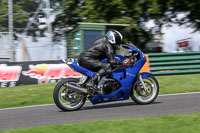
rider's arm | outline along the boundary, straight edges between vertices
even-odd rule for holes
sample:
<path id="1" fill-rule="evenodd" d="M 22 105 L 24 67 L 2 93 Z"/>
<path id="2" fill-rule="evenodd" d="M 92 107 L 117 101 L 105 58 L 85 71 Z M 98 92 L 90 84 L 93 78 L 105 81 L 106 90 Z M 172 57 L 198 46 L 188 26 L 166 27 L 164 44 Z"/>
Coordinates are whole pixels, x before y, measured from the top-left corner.
<path id="1" fill-rule="evenodd" d="M 114 52 L 113 48 L 110 44 L 106 44 L 108 45 L 104 45 L 106 46 L 105 49 L 105 53 L 109 61 L 109 63 L 113 66 L 117 66 L 122 65 L 124 64 L 120 61 L 115 59 L 114 56 Z"/>
<path id="2" fill-rule="evenodd" d="M 113 67 L 126 66 L 134 63 L 134 60 L 132 58 L 128 58 L 123 61 L 116 60 L 114 57 L 114 51 L 112 46 L 110 45 L 106 45 L 105 52 L 108 59 L 110 63 Z"/>

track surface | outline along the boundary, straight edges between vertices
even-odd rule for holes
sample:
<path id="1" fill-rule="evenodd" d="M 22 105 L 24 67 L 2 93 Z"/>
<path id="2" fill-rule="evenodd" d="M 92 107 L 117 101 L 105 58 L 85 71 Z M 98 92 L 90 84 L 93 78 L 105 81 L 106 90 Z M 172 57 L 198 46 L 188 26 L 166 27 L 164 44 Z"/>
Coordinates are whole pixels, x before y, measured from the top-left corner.
<path id="1" fill-rule="evenodd" d="M 86 103 L 81 110 L 70 112 L 62 112 L 54 105 L 39 106 L 22 108 L 6 109 L 0 109 L 0 130 L 16 128 L 25 128 L 42 125 L 56 124 L 67 123 L 73 123 L 86 121 L 101 120 L 106 120 L 116 118 L 130 118 L 150 116 L 156 116 L 168 114 L 180 114 L 187 113 L 200 112 L 200 93 L 192 93 L 194 94 L 189 94 L 169 95 L 159 96 L 153 104 L 145 105 L 136 105 L 130 100 L 109 103 L 105 104 L 93 105 L 89 103 Z"/>

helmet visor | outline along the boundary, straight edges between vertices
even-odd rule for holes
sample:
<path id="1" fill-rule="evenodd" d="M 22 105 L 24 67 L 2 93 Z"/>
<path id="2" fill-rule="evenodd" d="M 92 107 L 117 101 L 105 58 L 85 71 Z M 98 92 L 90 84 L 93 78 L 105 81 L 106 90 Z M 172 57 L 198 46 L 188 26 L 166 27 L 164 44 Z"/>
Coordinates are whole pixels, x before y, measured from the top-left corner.
<path id="1" fill-rule="evenodd" d="M 115 37 L 112 31 L 108 31 L 106 35 L 106 36 L 111 44 L 115 44 L 116 42 Z"/>

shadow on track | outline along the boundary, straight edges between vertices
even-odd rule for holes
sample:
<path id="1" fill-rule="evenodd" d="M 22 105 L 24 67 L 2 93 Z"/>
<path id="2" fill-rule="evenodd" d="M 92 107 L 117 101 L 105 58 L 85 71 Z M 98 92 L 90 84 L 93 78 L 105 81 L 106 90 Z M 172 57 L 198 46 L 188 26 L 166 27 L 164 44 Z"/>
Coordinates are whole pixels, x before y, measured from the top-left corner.
<path id="1" fill-rule="evenodd" d="M 121 107 L 134 106 L 132 105 L 137 106 L 149 106 L 155 104 L 159 104 L 163 102 L 154 102 L 150 104 L 144 105 L 140 105 L 133 102 L 124 102 L 120 103 L 108 102 L 110 103 L 105 103 L 93 105 L 84 107 L 84 106 L 80 109 L 76 111 L 91 110 L 99 109 L 108 108 L 116 108 Z M 75 112 L 73 111 L 58 111 L 61 112 Z"/>
<path id="2" fill-rule="evenodd" d="M 81 110 L 85 110 L 96 109 L 111 108 L 123 107 L 128 106 L 134 106 L 132 105 L 139 106 L 143 106 L 143 105 L 141 105 L 137 104 L 133 102 L 129 102 L 123 103 L 125 102 L 121 103 L 115 103 L 109 102 L 111 103 L 103 104 L 99 104 L 85 107 L 83 106 Z M 152 105 L 153 104 L 158 104 L 162 102 L 153 102 L 153 103 L 146 105 L 144 105 L 144 106 Z"/>

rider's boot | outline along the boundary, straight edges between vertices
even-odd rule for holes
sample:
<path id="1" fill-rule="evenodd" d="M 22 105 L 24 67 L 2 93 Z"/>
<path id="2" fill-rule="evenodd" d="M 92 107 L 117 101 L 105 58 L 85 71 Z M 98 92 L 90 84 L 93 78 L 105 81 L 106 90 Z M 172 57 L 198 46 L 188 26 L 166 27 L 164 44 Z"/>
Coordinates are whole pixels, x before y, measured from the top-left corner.
<path id="1" fill-rule="evenodd" d="M 98 91 L 97 82 L 100 78 L 100 77 L 99 73 L 95 73 L 92 77 L 93 78 L 90 78 L 88 82 L 86 84 L 87 88 L 91 89 L 95 92 L 97 92 Z"/>
<path id="2" fill-rule="evenodd" d="M 103 68 L 101 69 L 93 75 L 91 79 L 88 79 L 90 80 L 86 83 L 86 87 L 93 90 L 93 91 L 98 93 L 99 94 L 103 95 L 103 93 L 101 89 L 99 89 L 97 83 L 100 81 L 101 77 L 108 73 L 110 73 L 112 69 L 111 70 L 111 66 L 112 65 L 108 64 Z"/>

